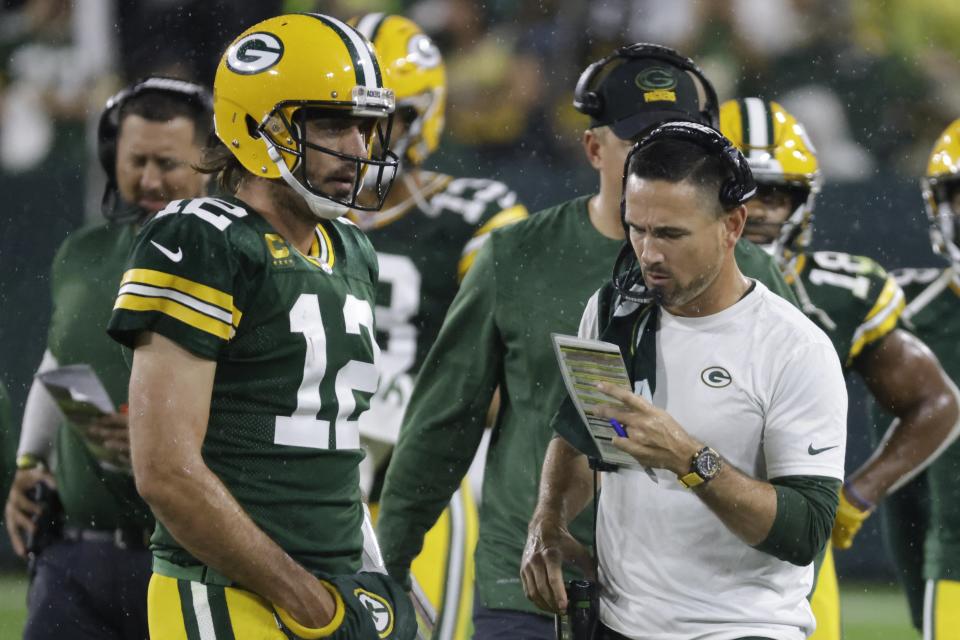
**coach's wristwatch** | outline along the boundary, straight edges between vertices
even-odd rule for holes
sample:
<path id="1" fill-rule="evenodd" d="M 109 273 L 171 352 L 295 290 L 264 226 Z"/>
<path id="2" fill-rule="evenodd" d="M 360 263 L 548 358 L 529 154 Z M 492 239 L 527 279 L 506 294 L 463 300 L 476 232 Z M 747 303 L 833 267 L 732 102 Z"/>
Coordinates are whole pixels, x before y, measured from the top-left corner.
<path id="1" fill-rule="evenodd" d="M 688 489 L 698 486 L 711 480 L 717 476 L 721 470 L 722 466 L 722 460 L 719 454 L 711 448 L 705 446 L 694 455 L 691 461 L 690 472 L 678 478 L 680 483 Z"/>

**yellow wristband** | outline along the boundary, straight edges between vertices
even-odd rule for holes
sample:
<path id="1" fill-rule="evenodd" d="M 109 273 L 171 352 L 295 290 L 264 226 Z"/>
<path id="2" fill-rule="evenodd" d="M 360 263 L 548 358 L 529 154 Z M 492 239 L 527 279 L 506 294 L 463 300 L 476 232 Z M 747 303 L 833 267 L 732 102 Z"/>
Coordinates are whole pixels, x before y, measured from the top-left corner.
<path id="1" fill-rule="evenodd" d="M 45 466 L 45 461 L 39 456 L 29 453 L 25 453 L 18 456 L 16 460 L 16 466 L 17 470 L 24 470 L 31 469 L 42 466 Z"/>
<path id="2" fill-rule="evenodd" d="M 297 636 L 306 640 L 313 640 L 332 636 L 342 624 L 345 616 L 345 606 L 341 594 L 333 585 L 321 579 L 321 584 L 333 597 L 335 601 L 335 612 L 329 623 L 323 627 L 319 628 L 306 627 L 298 622 L 284 609 L 274 604 L 274 608 L 281 621 Z"/>

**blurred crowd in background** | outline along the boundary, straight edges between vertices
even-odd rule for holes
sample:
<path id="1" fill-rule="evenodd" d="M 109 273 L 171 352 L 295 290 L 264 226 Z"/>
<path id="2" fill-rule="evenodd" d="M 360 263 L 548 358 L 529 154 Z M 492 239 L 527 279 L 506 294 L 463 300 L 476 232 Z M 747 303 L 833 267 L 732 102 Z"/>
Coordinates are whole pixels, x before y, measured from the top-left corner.
<path id="1" fill-rule="evenodd" d="M 447 126 L 441 149 L 430 161 L 438 169 L 505 180 L 534 211 L 595 187 L 595 174 L 584 161 L 579 142 L 586 120 L 570 104 L 578 75 L 585 66 L 623 44 L 644 41 L 666 44 L 695 59 L 716 86 L 721 100 L 754 94 L 779 101 L 806 126 L 817 149 L 827 187 L 821 197 L 817 245 L 869 254 L 891 268 L 930 260 L 917 182 L 935 138 L 960 110 L 960 3 L 931 0 L 257 0 L 1 0 L 0 11 L 0 375 L 12 398 L 16 423 L 42 350 L 49 311 L 48 269 L 55 250 L 68 232 L 98 218 L 103 176 L 94 156 L 96 123 L 107 96 L 134 79 L 160 73 L 210 84 L 220 53 L 230 38 L 258 20 L 284 12 L 321 10 L 344 19 L 372 11 L 403 13 L 432 35 L 446 59 L 449 88 Z M 4 461 L 11 461 L 17 434 L 6 434 Z"/>
<path id="2" fill-rule="evenodd" d="M 159 73 L 209 83 L 228 37 L 256 21 L 281 12 L 320 10 L 343 18 L 372 11 L 399 12 L 411 17 L 438 42 L 448 65 L 451 97 L 446 142 L 452 150 L 505 159 L 537 157 L 552 162 L 570 162 L 585 121 L 570 106 L 574 83 L 583 67 L 625 42 L 648 41 L 668 45 L 695 59 L 715 84 L 722 99 L 739 95 L 773 96 L 809 128 L 828 180 L 858 180 L 883 167 L 914 175 L 921 171 L 931 142 L 960 108 L 960 4 L 931 0 L 581 0 L 260 0 L 4 0 L 0 15 L 0 105 L 0 166 L 5 173 L 27 172 L 40 166 L 73 130 L 88 131 L 106 97 L 122 84 L 146 75 Z"/>

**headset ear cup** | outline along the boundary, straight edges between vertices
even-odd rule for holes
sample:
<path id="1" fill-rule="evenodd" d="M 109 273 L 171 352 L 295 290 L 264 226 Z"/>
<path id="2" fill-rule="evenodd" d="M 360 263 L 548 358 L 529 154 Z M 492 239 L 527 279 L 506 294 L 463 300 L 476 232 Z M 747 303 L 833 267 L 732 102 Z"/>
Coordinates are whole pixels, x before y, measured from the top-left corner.
<path id="1" fill-rule="evenodd" d="M 131 92 L 126 89 L 117 93 L 108 100 L 107 105 L 102 113 L 98 124 L 97 137 L 97 155 L 101 165 L 107 175 L 108 183 L 114 183 L 116 179 L 116 146 L 118 134 L 118 120 L 120 107 L 129 97 Z"/>
<path id="2" fill-rule="evenodd" d="M 603 110 L 603 102 L 602 97 L 597 93 L 592 91 L 588 91 L 583 94 L 578 102 L 579 106 L 577 108 L 583 113 L 590 116 L 597 116 L 601 114 Z"/>
<path id="3" fill-rule="evenodd" d="M 108 182 L 115 182 L 116 144 L 116 129 L 102 120 L 98 128 L 97 153 L 101 165 L 108 177 Z"/>
<path id="4" fill-rule="evenodd" d="M 756 194 L 757 186 L 753 173 L 745 157 L 737 150 L 738 161 L 741 171 L 739 178 L 740 191 L 739 196 L 741 205 L 750 199 Z"/>
<path id="5" fill-rule="evenodd" d="M 723 182 L 720 192 L 720 201 L 724 208 L 731 208 L 740 204 L 739 199 L 739 185 L 741 170 L 735 149 L 727 145 L 723 145 L 720 156 L 729 169 L 731 175 Z"/>
<path id="6" fill-rule="evenodd" d="M 743 204 L 755 194 L 756 186 L 749 164 L 743 155 L 735 146 L 728 144 L 724 150 L 724 154 L 728 161 L 734 176 L 729 180 L 725 190 L 729 199 L 723 204 L 728 207 L 733 207 Z"/>
<path id="7" fill-rule="evenodd" d="M 615 55 L 606 57 L 599 61 L 593 63 L 586 68 L 581 74 L 575 87 L 573 105 L 575 109 L 584 114 L 590 116 L 596 116 L 600 114 L 602 105 L 596 92 L 591 90 L 596 74 L 612 59 L 616 56 Z"/>

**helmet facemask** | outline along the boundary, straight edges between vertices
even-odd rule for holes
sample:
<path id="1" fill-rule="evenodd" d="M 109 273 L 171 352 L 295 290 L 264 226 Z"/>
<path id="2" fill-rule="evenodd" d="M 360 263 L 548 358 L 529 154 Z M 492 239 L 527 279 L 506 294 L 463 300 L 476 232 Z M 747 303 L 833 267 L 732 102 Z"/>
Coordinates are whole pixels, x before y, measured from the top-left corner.
<path id="1" fill-rule="evenodd" d="M 924 178 L 921 183 L 929 227 L 931 242 L 934 252 L 948 260 L 956 270 L 960 270 L 960 213 L 953 208 L 952 203 L 953 196 L 960 188 L 960 176 L 948 175 L 941 178 Z"/>
<path id="2" fill-rule="evenodd" d="M 396 165 L 392 167 L 386 167 L 383 172 L 383 178 L 392 180 L 402 172 L 404 166 L 412 164 L 407 154 L 411 142 L 418 137 L 422 122 L 419 110 L 408 101 L 398 102 L 394 116 L 395 120 L 403 124 L 403 130 L 395 140 L 391 139 L 391 151 L 397 159 Z M 366 172 L 363 187 L 375 192 L 376 188 L 375 184 L 378 177 L 377 173 Z M 375 153 L 381 148 L 379 139 L 373 141 L 373 152 Z"/>
<path id="3" fill-rule="evenodd" d="M 280 102 L 256 128 L 257 134 L 264 140 L 270 157 L 279 171 L 282 179 L 304 199 L 315 215 L 328 219 L 339 217 L 351 209 L 373 211 L 381 209 L 395 177 L 399 160 L 390 146 L 393 116 L 378 110 L 332 108 L 327 104 L 298 101 Z M 370 129 L 366 136 L 367 156 L 351 155 L 309 142 L 306 134 L 308 121 L 317 118 L 369 119 Z M 341 195 L 329 192 L 329 187 L 314 183 L 316 176 L 311 177 L 311 156 L 317 158 L 316 153 L 341 160 L 341 176 L 353 183 L 347 194 Z M 361 201 L 361 192 L 366 188 L 371 194 L 364 205 Z"/>
<path id="4" fill-rule="evenodd" d="M 764 182 L 759 174 L 757 178 L 759 189 L 757 197 L 762 197 L 763 190 L 776 190 L 785 192 L 790 198 L 789 210 L 791 212 L 783 222 L 753 221 L 748 217 L 743 233 L 752 232 L 766 236 L 770 240 L 756 243 L 775 259 L 781 270 L 797 255 L 804 252 L 809 245 L 812 233 L 813 210 L 816 195 L 819 191 L 819 186 L 815 181 L 808 185 L 804 181 L 774 182 Z"/>

